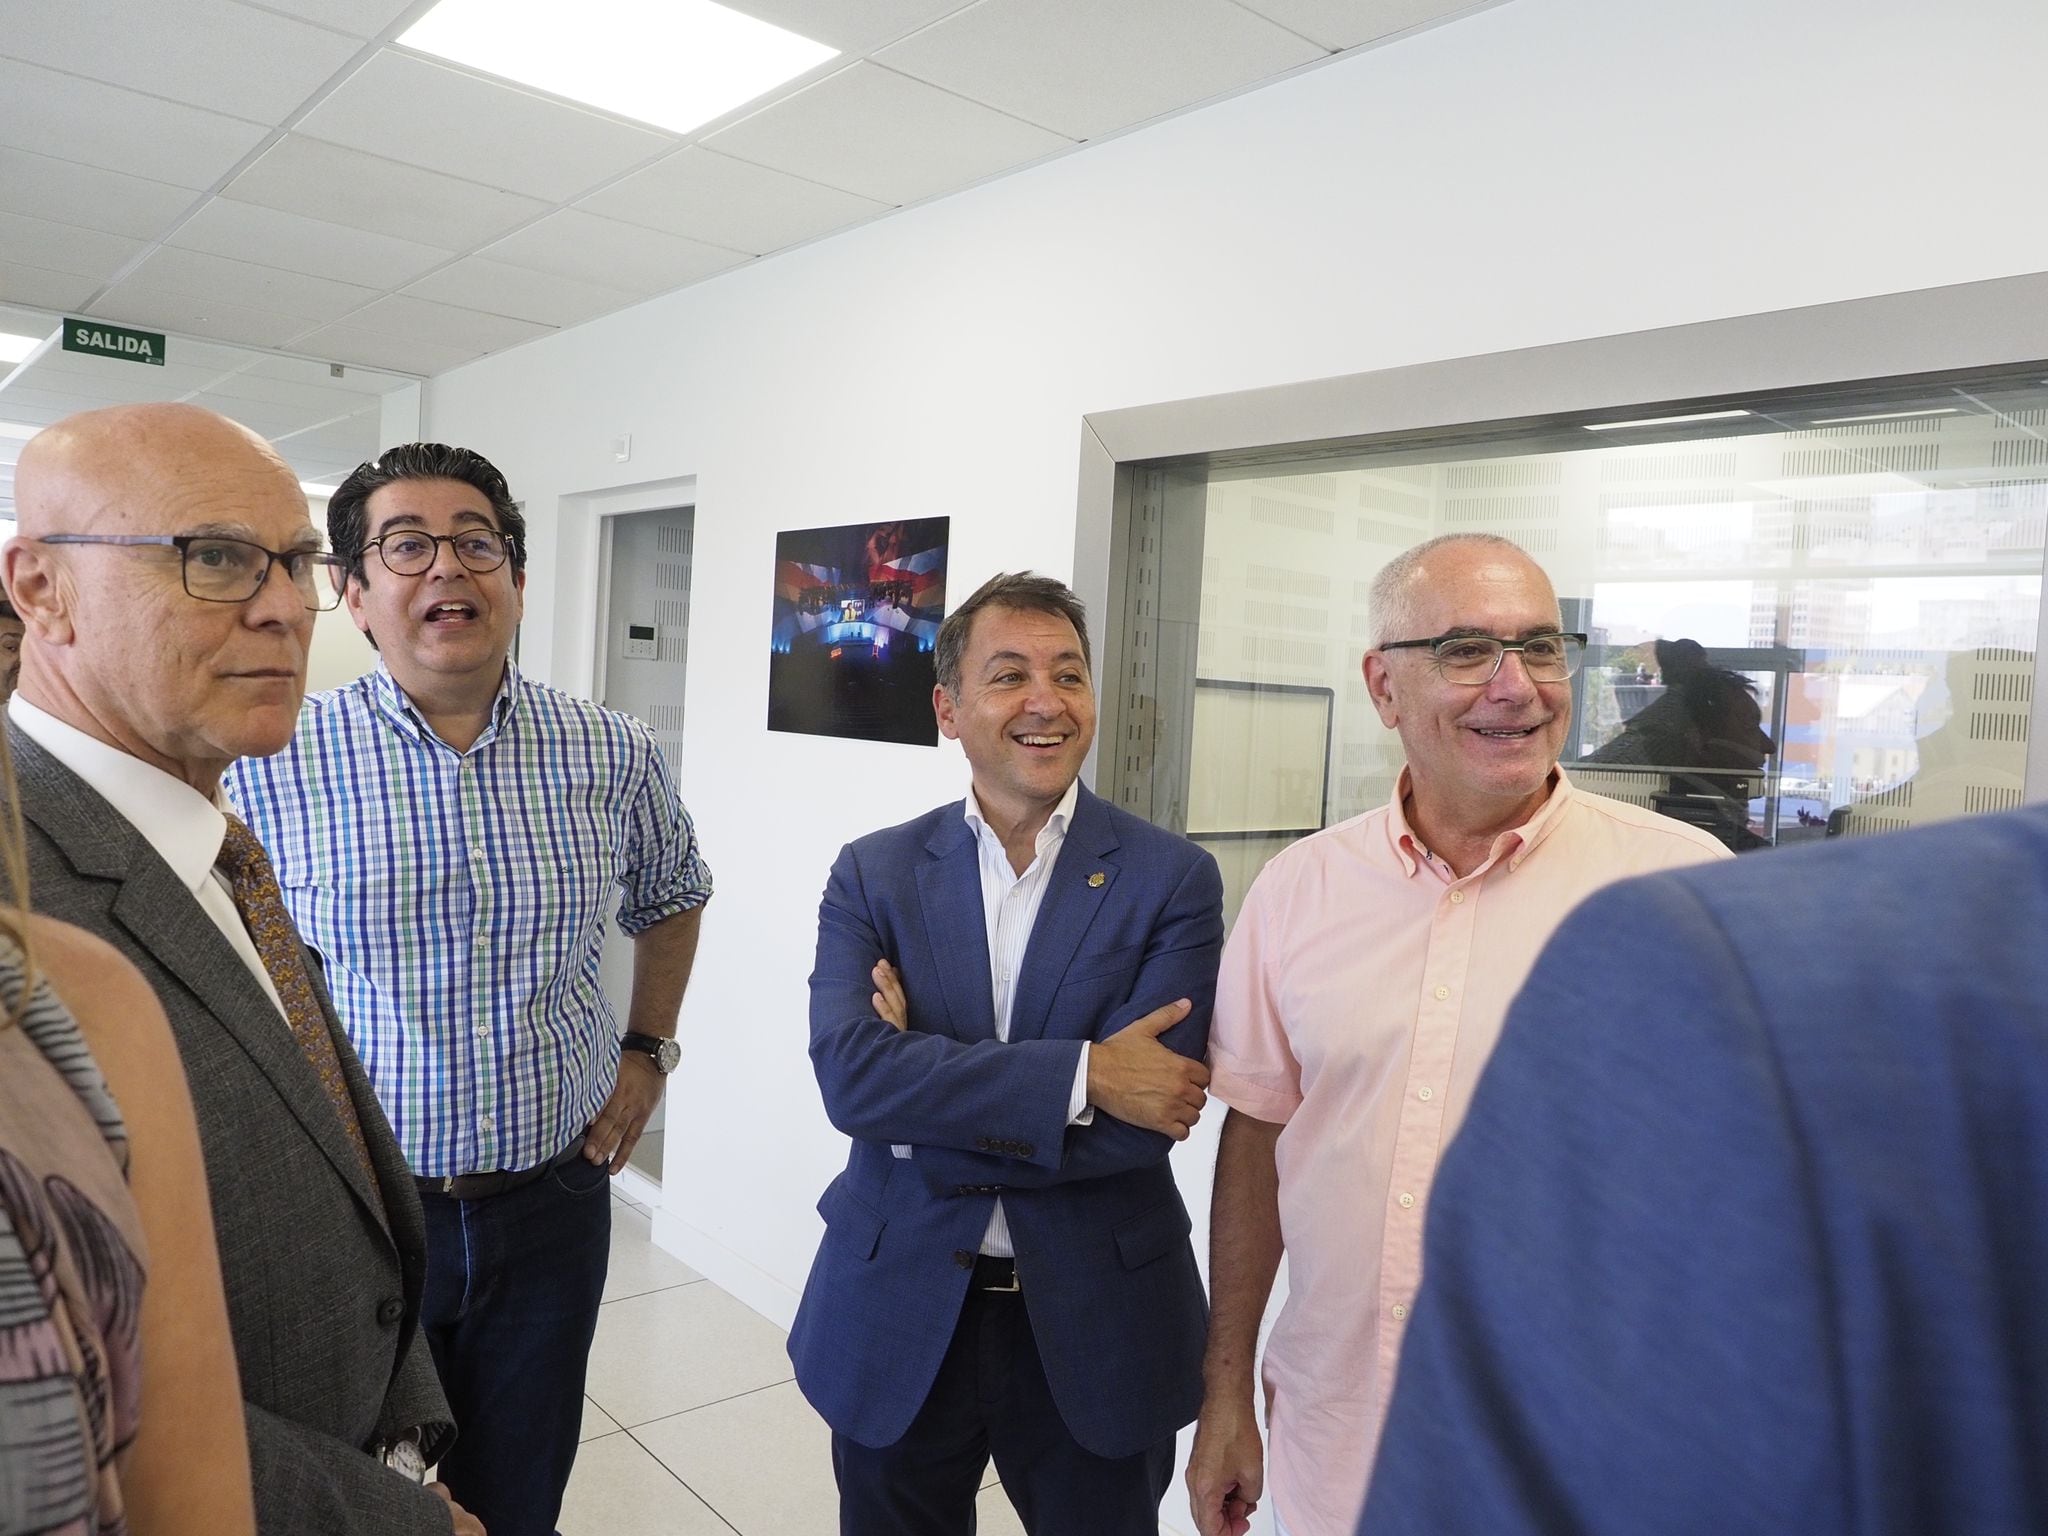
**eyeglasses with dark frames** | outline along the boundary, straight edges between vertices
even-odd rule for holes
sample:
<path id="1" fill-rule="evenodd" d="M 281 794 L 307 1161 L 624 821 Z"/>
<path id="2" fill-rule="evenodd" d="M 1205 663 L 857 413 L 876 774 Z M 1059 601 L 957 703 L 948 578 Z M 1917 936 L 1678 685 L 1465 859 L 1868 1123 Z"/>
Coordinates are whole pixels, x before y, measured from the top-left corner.
<path id="1" fill-rule="evenodd" d="M 411 576 L 425 573 L 434 565 L 441 543 L 449 545 L 461 565 L 473 573 L 485 573 L 502 567 L 512 550 L 515 539 L 492 529 L 477 527 L 449 535 L 434 535 L 411 529 L 393 532 L 365 542 L 365 550 L 375 548 L 384 566 L 395 575 Z"/>
<path id="2" fill-rule="evenodd" d="M 1493 681 L 1509 651 L 1519 653 L 1528 678 L 1537 682 L 1562 682 L 1576 674 L 1582 662 L 1587 638 L 1586 634 L 1551 632 L 1513 641 L 1468 633 L 1389 642 L 1378 645 L 1377 650 L 1427 649 L 1445 680 L 1466 686 L 1483 686 Z"/>
<path id="3" fill-rule="evenodd" d="M 246 540 L 210 535 L 100 535 L 70 533 L 43 535 L 33 542 L 51 545 L 106 545 L 124 547 L 169 547 L 179 551 L 184 592 L 202 602 L 243 603 L 259 595 L 273 565 L 281 565 L 309 611 L 330 611 L 340 603 L 345 570 L 342 560 L 329 552 L 307 549 L 276 551 Z"/>

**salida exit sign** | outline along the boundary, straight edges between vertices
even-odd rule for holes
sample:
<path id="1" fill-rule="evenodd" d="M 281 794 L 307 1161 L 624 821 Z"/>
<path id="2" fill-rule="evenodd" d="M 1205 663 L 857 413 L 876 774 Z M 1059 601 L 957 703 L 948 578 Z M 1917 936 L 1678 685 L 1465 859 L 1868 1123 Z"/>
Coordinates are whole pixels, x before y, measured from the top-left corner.
<path id="1" fill-rule="evenodd" d="M 165 363 L 166 340 L 165 335 L 111 326 L 101 321 L 66 318 L 63 323 L 62 342 L 63 350 L 161 366 Z"/>

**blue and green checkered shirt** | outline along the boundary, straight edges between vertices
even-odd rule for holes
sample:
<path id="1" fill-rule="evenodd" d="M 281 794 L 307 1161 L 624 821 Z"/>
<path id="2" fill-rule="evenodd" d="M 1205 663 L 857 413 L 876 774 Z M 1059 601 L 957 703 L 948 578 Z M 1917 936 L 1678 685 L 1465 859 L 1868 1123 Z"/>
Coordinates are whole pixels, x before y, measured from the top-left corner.
<path id="1" fill-rule="evenodd" d="M 238 761 L 223 783 L 229 798 L 270 853 L 289 909 L 306 941 L 321 957 L 337 1009 L 414 1172 L 428 1177 L 529 1167 L 547 1159 L 594 1120 L 617 1078 L 617 1023 L 599 983 L 599 962 L 614 888 L 620 925 L 630 935 L 709 899 L 713 882 L 653 734 L 637 720 L 521 678 L 509 664 L 487 728 L 466 753 L 437 738 L 382 665 L 353 684 L 307 698 L 292 744 L 273 758 Z"/>

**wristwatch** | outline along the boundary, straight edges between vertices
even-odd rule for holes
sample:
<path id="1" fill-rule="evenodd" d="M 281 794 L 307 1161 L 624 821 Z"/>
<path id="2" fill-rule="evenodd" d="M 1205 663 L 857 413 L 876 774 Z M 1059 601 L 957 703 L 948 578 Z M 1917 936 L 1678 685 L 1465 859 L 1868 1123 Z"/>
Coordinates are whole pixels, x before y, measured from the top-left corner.
<path id="1" fill-rule="evenodd" d="M 652 1058 L 656 1070 L 664 1076 L 672 1072 L 680 1061 L 680 1047 L 674 1038 L 637 1032 L 629 1032 L 622 1035 L 621 1050 L 640 1052 Z"/>

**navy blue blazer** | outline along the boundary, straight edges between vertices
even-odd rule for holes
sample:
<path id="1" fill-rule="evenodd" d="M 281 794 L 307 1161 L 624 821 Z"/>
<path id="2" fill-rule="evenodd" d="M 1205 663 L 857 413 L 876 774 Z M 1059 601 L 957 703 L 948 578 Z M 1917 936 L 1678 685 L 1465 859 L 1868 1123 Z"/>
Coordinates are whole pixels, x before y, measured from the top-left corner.
<path id="1" fill-rule="evenodd" d="M 1194 1011 L 1161 1039 L 1197 1060 L 1205 1054 L 1222 938 L 1220 874 L 1208 853 L 1103 801 L 1082 788 L 1018 976 L 1009 1042 L 997 1040 L 976 845 L 958 801 L 847 846 L 836 861 L 821 905 L 809 1046 L 829 1119 L 853 1140 L 847 1165 L 817 1204 L 826 1226 L 788 1344 L 802 1391 L 832 1427 L 862 1445 L 884 1447 L 900 1439 L 926 1398 L 952 1335 L 996 1196 L 1001 1196 L 1016 1250 L 1019 1280 L 1053 1397 L 1076 1441 L 1106 1458 L 1135 1454 L 1191 1421 L 1198 1411 L 1207 1313 L 1184 1208 L 1166 1161 L 1173 1141 L 1099 1113 L 1088 1127 L 1065 1123 L 1082 1041 L 1102 1039 L 1153 1009 L 1185 995 Z M 870 970 L 884 956 L 900 971 L 910 1005 L 910 1029 L 900 1033 L 873 1013 Z M 911 1159 L 893 1156 L 892 1143 L 914 1146 Z"/>
<path id="2" fill-rule="evenodd" d="M 1374 1536 L 1609 1532 L 1614 1536 L 1921 1536 L 1938 1531 L 2003 1536 L 2048 1531 L 2048 808 L 1629 881 L 1594 897 L 1560 928 L 1516 1003 L 1432 1198 L 1420 1289 L 1361 1532 Z"/>

